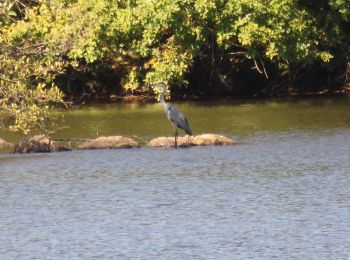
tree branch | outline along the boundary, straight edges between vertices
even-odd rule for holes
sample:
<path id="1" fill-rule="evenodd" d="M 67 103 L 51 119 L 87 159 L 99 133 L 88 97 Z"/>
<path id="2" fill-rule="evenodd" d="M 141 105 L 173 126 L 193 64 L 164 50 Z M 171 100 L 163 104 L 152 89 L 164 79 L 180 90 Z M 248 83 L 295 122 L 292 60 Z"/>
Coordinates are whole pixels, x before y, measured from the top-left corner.
<path id="1" fill-rule="evenodd" d="M 255 58 L 253 61 L 255 65 L 253 68 L 254 69 L 256 69 L 260 74 L 264 74 L 267 80 L 269 78 L 264 64 L 261 58 L 259 57 L 260 62 L 261 64 L 262 68 L 261 70 Z"/>

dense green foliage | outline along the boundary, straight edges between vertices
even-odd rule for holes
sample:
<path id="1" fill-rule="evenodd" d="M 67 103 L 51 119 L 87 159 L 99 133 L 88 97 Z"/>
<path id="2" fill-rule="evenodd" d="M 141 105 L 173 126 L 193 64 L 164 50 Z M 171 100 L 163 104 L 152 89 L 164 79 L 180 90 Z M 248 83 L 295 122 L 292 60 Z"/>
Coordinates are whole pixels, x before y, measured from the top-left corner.
<path id="1" fill-rule="evenodd" d="M 214 88 L 223 83 L 234 85 L 236 75 L 243 72 L 254 73 L 258 81 L 264 77 L 266 83 L 263 90 L 272 92 L 278 84 L 280 91 L 287 91 L 294 87 L 299 71 L 317 67 L 322 72 L 327 71 L 336 79 L 345 82 L 349 73 L 350 53 L 350 2 L 346 0 L 322 0 L 318 1 L 282 0 L 253 1 L 249 0 L 68 0 L 7 0 L 0 3 L 0 106 L 3 116 L 13 129 L 28 132 L 33 125 L 42 128 L 50 115 L 50 105 L 62 102 L 62 94 L 56 84 L 65 92 L 74 92 L 75 85 L 70 86 L 69 81 L 62 81 L 63 75 L 99 74 L 101 67 L 114 73 L 123 92 L 136 92 L 141 89 L 152 88 L 152 83 L 165 81 L 178 91 L 188 86 L 192 78 L 200 76 L 215 82 Z M 288 78 L 283 85 L 275 83 L 282 78 Z"/>

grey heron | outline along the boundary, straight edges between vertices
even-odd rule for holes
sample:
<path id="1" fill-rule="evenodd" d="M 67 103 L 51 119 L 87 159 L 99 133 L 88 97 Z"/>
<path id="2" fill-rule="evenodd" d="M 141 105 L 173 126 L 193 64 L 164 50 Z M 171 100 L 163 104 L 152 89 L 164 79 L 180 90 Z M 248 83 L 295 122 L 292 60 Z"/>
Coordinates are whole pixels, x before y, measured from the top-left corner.
<path id="1" fill-rule="evenodd" d="M 164 111 L 167 117 L 171 122 L 174 128 L 175 134 L 175 143 L 174 147 L 177 148 L 178 130 L 178 128 L 182 129 L 185 132 L 190 136 L 192 135 L 192 131 L 190 127 L 187 119 L 180 110 L 176 109 L 172 104 L 166 102 L 165 99 L 165 95 L 167 88 L 167 86 L 163 83 L 159 83 L 155 85 L 162 87 L 162 91 L 160 95 L 160 101 L 162 105 Z"/>

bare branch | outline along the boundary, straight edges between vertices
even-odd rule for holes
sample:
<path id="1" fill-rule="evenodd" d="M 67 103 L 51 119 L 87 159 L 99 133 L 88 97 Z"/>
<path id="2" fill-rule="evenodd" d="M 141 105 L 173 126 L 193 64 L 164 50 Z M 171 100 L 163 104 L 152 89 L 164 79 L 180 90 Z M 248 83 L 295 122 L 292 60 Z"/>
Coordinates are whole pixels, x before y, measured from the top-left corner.
<path id="1" fill-rule="evenodd" d="M 232 52 L 228 53 L 228 55 L 241 56 L 245 56 L 246 54 L 246 52 L 242 51 L 240 52 Z"/>
<path id="2" fill-rule="evenodd" d="M 266 79 L 268 79 L 269 78 L 264 64 L 263 60 L 259 57 L 261 63 L 263 67 L 263 69 Z"/>
<path id="3" fill-rule="evenodd" d="M 252 68 L 255 69 L 261 74 L 263 74 L 262 70 L 260 69 L 257 63 L 256 59 L 252 60 L 254 61 L 255 66 Z"/>
<path id="4" fill-rule="evenodd" d="M 264 64 L 261 58 L 259 57 L 260 62 L 262 67 L 262 70 L 259 66 L 256 59 L 253 60 L 255 65 L 253 68 L 254 69 L 256 69 L 260 74 L 264 74 L 267 80 L 269 78 Z"/>

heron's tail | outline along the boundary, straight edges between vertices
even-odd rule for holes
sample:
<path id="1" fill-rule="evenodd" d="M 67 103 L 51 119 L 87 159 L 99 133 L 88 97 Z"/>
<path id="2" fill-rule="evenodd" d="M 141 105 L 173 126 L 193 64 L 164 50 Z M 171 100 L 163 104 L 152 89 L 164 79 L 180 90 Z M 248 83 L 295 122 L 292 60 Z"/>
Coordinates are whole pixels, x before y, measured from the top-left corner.
<path id="1" fill-rule="evenodd" d="M 190 127 L 188 127 L 184 129 L 186 133 L 190 136 L 192 136 L 192 129 L 191 131 Z"/>

